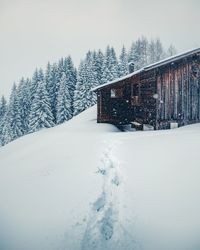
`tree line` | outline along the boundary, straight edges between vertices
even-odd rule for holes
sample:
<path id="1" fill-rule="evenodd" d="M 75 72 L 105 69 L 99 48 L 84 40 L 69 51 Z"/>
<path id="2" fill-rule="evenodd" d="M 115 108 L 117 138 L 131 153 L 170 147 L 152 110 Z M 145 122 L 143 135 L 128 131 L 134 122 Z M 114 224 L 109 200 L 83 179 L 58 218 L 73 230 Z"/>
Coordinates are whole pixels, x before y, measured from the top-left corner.
<path id="1" fill-rule="evenodd" d="M 115 50 L 112 46 L 107 46 L 105 53 L 100 50 L 96 51 L 88 51 L 85 57 L 80 63 L 78 69 L 74 65 L 71 56 L 62 58 L 56 63 L 52 64 L 48 63 L 45 70 L 41 69 L 36 69 L 32 77 L 25 79 L 22 77 L 18 84 L 14 83 L 11 92 L 9 100 L 2 96 L 0 100 L 0 147 L 20 137 L 29 133 L 35 132 L 43 128 L 49 128 L 62 123 L 90 107 L 96 103 L 96 94 L 91 91 L 92 88 L 123 76 L 129 73 L 128 66 L 130 62 L 133 62 L 136 70 L 172 55 L 176 54 L 176 50 L 172 44 L 166 51 L 159 38 L 150 41 L 145 37 L 141 37 L 133 42 L 131 46 L 128 50 L 123 46 L 121 53 L 117 56 Z"/>

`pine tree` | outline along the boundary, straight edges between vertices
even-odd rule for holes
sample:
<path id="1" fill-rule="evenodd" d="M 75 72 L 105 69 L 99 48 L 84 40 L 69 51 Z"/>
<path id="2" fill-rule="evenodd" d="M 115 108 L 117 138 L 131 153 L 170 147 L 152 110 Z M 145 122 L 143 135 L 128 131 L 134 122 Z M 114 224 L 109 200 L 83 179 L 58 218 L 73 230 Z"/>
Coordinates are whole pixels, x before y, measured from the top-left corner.
<path id="1" fill-rule="evenodd" d="M 60 82 L 58 93 L 57 102 L 57 109 L 56 116 L 57 124 L 60 124 L 72 118 L 73 112 L 72 114 L 71 103 L 71 98 L 69 90 L 69 87 L 67 83 L 67 78 L 65 73 L 63 72 Z"/>
<path id="2" fill-rule="evenodd" d="M 4 96 L 3 95 L 0 101 L 0 146 L 3 146 L 4 144 L 3 128 L 5 124 L 5 118 L 7 110 L 7 102 Z"/>
<path id="3" fill-rule="evenodd" d="M 38 69 L 36 69 L 34 73 L 31 81 L 30 92 L 30 98 L 31 102 L 33 101 L 35 96 L 38 85 L 39 80 Z"/>
<path id="4" fill-rule="evenodd" d="M 152 64 L 152 63 L 156 62 L 156 48 L 154 40 L 151 40 L 149 44 L 148 51 L 148 64 Z"/>
<path id="5" fill-rule="evenodd" d="M 71 57 L 69 55 L 64 61 L 66 80 L 68 86 L 70 98 L 71 110 L 72 115 L 74 111 L 73 102 L 74 104 L 74 93 L 76 86 L 77 76 L 77 72 L 75 68 Z"/>
<path id="6" fill-rule="evenodd" d="M 62 76 L 62 75 L 65 71 L 65 67 L 64 58 L 61 58 L 58 62 L 57 72 L 59 81 L 60 83 L 60 80 Z"/>
<path id="7" fill-rule="evenodd" d="M 4 146 L 5 145 L 13 140 L 13 135 L 11 125 L 9 119 L 8 113 L 7 112 L 4 118 L 3 123 L 0 124 L 0 146 Z"/>
<path id="8" fill-rule="evenodd" d="M 90 107 L 96 103 L 96 98 L 93 92 L 94 91 L 91 91 L 92 88 L 97 85 L 97 80 L 95 77 L 95 76 L 92 65 L 92 61 L 89 60 L 89 57 L 87 57 L 86 60 L 81 62 L 79 68 L 78 72 L 78 76 L 75 93 L 74 110 L 74 115 L 76 115 Z"/>
<path id="9" fill-rule="evenodd" d="M 0 102 L 0 120 L 1 122 L 1 118 L 2 120 L 5 115 L 7 108 L 7 102 L 4 96 L 2 96 Z"/>
<path id="10" fill-rule="evenodd" d="M 38 71 L 38 83 L 43 82 L 44 82 L 45 77 L 44 74 L 43 70 L 40 68 Z M 36 91 L 37 91 L 37 90 L 36 89 Z"/>
<path id="11" fill-rule="evenodd" d="M 102 82 L 105 83 L 111 81 L 115 79 L 119 76 L 118 73 L 118 63 L 115 51 L 113 47 L 109 48 L 111 47 L 107 46 L 105 54 L 103 66 L 102 71 L 103 69 Z"/>
<path id="12" fill-rule="evenodd" d="M 146 37 L 142 36 L 141 39 L 141 44 L 140 53 L 141 57 L 140 59 L 141 67 L 143 67 L 147 65 L 148 63 L 148 41 Z"/>
<path id="13" fill-rule="evenodd" d="M 176 48 L 171 44 L 168 49 L 167 52 L 167 56 L 169 57 L 174 55 L 177 54 Z"/>
<path id="14" fill-rule="evenodd" d="M 5 123 L 4 121 L 3 123 L 3 119 L 1 119 L 0 124 L 0 147 L 4 145 L 4 138 L 3 131 L 3 127 Z"/>
<path id="15" fill-rule="evenodd" d="M 15 84 L 14 83 L 10 98 L 8 109 L 7 120 L 7 126 L 10 126 L 9 132 L 9 134 L 11 129 L 11 133 L 10 136 L 12 139 L 13 140 L 23 135 L 23 126 L 22 124 L 21 109 L 18 94 L 18 90 Z"/>
<path id="16" fill-rule="evenodd" d="M 88 90 L 87 87 L 86 75 L 84 62 L 81 62 L 78 71 L 78 75 L 76 87 L 75 91 L 74 102 L 74 115 L 76 115 L 83 111 L 88 107 L 85 103 L 85 96 L 87 89 L 89 92 L 89 88 Z"/>
<path id="17" fill-rule="evenodd" d="M 96 63 L 96 52 L 94 51 L 90 53 L 88 57 L 86 57 L 86 73 L 87 81 L 90 87 L 90 92 L 87 94 L 90 96 L 91 100 L 91 106 L 95 104 L 96 104 L 96 93 L 94 93 L 91 89 L 99 85 L 98 73 L 98 69 Z"/>
<path id="18" fill-rule="evenodd" d="M 155 41 L 155 62 L 157 62 L 165 58 L 166 56 L 163 46 L 159 38 L 158 37 Z"/>
<path id="19" fill-rule="evenodd" d="M 102 78 L 103 72 L 103 68 L 104 56 L 101 50 L 98 50 L 97 54 L 96 52 L 94 52 L 93 57 L 94 63 L 96 70 L 96 76 L 98 81 L 98 85 L 104 84 L 103 83 Z"/>
<path id="20" fill-rule="evenodd" d="M 129 62 L 133 62 L 135 66 L 136 71 L 137 70 L 147 65 L 148 63 L 148 40 L 144 37 L 142 35 L 142 37 L 138 39 L 133 43 L 132 44 L 129 54 Z"/>
<path id="21" fill-rule="evenodd" d="M 91 99 L 91 106 L 95 105 L 97 100 L 96 93 L 93 92 L 92 89 L 93 88 L 99 85 L 100 85 L 98 77 L 98 72 L 99 74 L 98 70 L 100 70 L 97 68 L 96 61 L 96 52 L 94 51 L 91 56 L 90 60 L 89 60 L 87 65 L 88 73 L 88 82 L 90 85 L 90 90 L 89 94 Z"/>
<path id="22" fill-rule="evenodd" d="M 149 42 L 148 53 L 148 58 L 149 64 L 152 63 L 158 62 L 159 61 L 165 58 L 166 57 L 166 53 L 165 52 L 162 44 L 160 40 L 160 39 L 156 38 L 158 39 L 152 40 L 151 40 L 150 44 Z"/>
<path id="23" fill-rule="evenodd" d="M 112 75 L 110 71 L 110 48 L 108 45 L 105 52 L 105 54 L 102 70 L 103 70 L 102 79 L 102 83 L 104 83 L 108 82 L 112 80 Z"/>
<path id="24" fill-rule="evenodd" d="M 132 43 L 129 53 L 128 58 L 128 62 L 130 63 L 134 63 L 134 66 L 137 71 L 140 67 L 140 53 L 138 47 L 139 49 L 139 42 L 137 39 L 137 41 Z"/>
<path id="25" fill-rule="evenodd" d="M 127 75 L 129 71 L 128 70 L 128 57 L 125 47 L 123 46 L 121 53 L 119 57 L 119 73 L 118 73 L 120 77 L 123 76 Z"/>
<path id="26" fill-rule="evenodd" d="M 54 119 L 53 115 L 51 111 L 51 106 L 49 100 L 48 94 L 46 89 L 46 85 L 44 81 L 45 80 L 38 82 L 38 86 L 33 103 L 32 104 L 29 117 L 29 132 L 34 132 L 39 130 L 40 129 L 45 128 L 49 128 L 54 126 Z"/>
<path id="27" fill-rule="evenodd" d="M 17 97 L 19 102 L 20 110 L 20 115 L 22 124 L 22 128 L 23 134 L 29 133 L 28 132 L 29 128 L 28 122 L 29 124 L 29 116 L 31 105 L 31 94 L 30 92 L 31 82 L 29 79 L 25 80 L 26 79 L 22 78 L 19 84 L 17 93 L 18 97 Z"/>
<path id="28" fill-rule="evenodd" d="M 45 76 L 46 86 L 47 91 L 50 104 L 52 114 L 53 114 L 54 122 L 56 125 L 56 113 L 57 99 L 59 80 L 59 75 L 58 68 L 57 64 L 50 65 L 49 63 L 48 63 Z"/>
<path id="29" fill-rule="evenodd" d="M 111 47 L 110 54 L 110 71 L 112 75 L 112 79 L 110 80 L 113 80 L 119 77 L 118 70 L 118 62 L 117 58 L 116 53 L 113 47 Z"/>

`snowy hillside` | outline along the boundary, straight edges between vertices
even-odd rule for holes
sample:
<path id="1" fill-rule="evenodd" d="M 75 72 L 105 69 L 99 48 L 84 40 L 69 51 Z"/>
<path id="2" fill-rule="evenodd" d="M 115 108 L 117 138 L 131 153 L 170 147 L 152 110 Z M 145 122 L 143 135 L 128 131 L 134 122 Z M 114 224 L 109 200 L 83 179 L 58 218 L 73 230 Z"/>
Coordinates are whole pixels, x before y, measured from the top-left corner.
<path id="1" fill-rule="evenodd" d="M 112 125 L 96 123 L 96 106 L 67 122 L 59 126 L 22 137 L 0 149 L 0 250 L 7 250 L 107 250 L 133 250 L 137 249 L 148 250 L 195 250 L 200 249 L 200 241 L 199 237 L 200 227 L 200 203 L 199 199 L 200 183 L 200 166 L 199 159 L 200 137 L 200 124 L 188 126 L 183 128 L 165 131 L 137 132 L 120 132 Z"/>

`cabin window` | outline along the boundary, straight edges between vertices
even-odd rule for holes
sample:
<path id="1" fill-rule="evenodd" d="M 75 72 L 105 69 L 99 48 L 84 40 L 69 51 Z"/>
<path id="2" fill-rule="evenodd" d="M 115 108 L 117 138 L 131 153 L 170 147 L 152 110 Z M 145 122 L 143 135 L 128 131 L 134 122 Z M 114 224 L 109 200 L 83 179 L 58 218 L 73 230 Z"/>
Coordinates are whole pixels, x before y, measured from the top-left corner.
<path id="1" fill-rule="evenodd" d="M 133 84 L 132 87 L 132 96 L 131 101 L 132 105 L 136 106 L 139 105 L 139 84 L 137 83 L 135 84 Z"/>
<path id="2" fill-rule="evenodd" d="M 133 85 L 132 94 L 134 96 L 139 96 L 139 84 L 135 84 Z"/>
<path id="3" fill-rule="evenodd" d="M 113 98 L 119 98 L 123 97 L 123 90 L 120 88 L 116 88 L 118 89 L 111 89 L 110 93 L 110 97 Z"/>
<path id="4" fill-rule="evenodd" d="M 115 98 L 116 96 L 116 90 L 115 89 L 111 89 L 111 98 Z"/>

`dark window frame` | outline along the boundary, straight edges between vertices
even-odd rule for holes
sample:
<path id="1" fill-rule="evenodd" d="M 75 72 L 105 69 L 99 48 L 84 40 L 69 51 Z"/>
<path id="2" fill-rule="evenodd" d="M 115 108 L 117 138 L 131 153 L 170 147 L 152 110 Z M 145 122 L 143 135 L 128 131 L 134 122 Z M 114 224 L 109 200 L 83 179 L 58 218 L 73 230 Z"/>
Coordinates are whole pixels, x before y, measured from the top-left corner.
<path id="1" fill-rule="evenodd" d="M 133 83 L 131 87 L 131 104 L 134 106 L 139 106 L 140 104 L 140 97 L 139 99 L 140 93 L 140 84 L 138 83 Z"/>
<path id="2" fill-rule="evenodd" d="M 123 88 L 111 88 L 110 91 L 110 98 L 123 98 Z"/>

